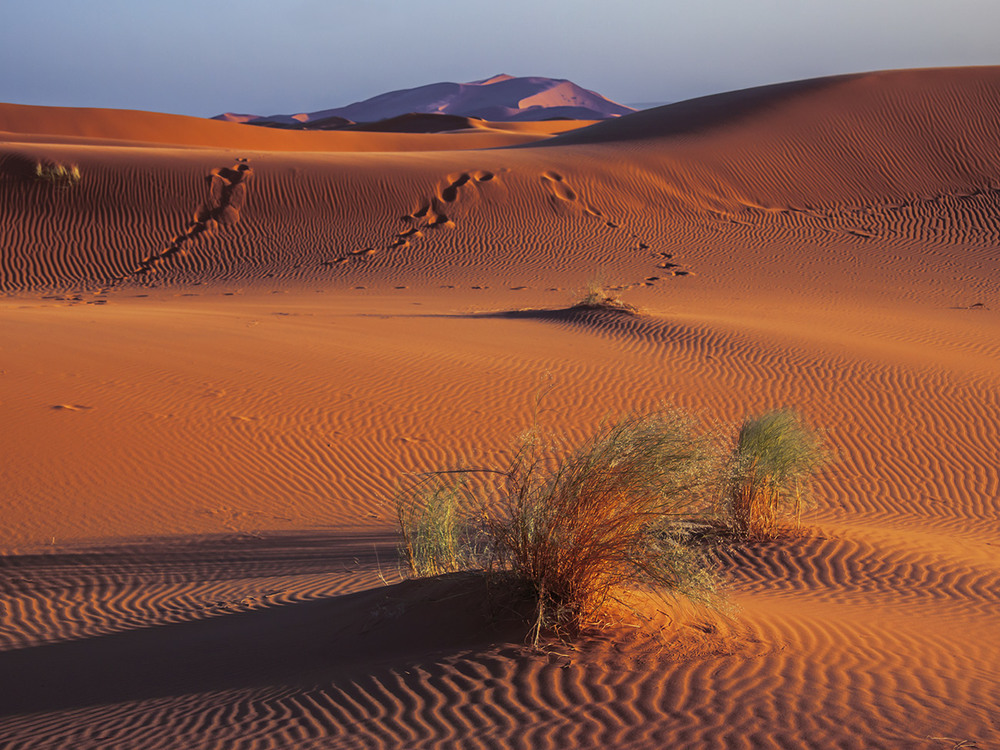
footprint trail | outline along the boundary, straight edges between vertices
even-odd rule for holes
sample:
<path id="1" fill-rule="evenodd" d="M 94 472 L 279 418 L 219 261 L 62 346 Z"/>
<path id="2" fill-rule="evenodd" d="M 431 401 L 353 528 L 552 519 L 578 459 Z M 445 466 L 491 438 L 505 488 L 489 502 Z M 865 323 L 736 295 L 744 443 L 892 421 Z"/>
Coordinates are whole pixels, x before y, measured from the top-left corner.
<path id="1" fill-rule="evenodd" d="M 557 205 L 566 205 L 585 215 L 603 223 L 605 227 L 626 234 L 639 251 L 650 251 L 650 245 L 634 233 L 622 227 L 620 222 L 608 217 L 601 211 L 588 202 L 584 201 L 560 173 L 550 170 L 541 174 L 541 180 L 550 193 L 550 199 Z M 666 271 L 666 275 L 677 277 L 690 275 L 690 271 L 682 269 L 679 264 L 673 261 L 673 255 L 665 252 L 651 252 L 658 260 L 656 268 Z M 643 280 L 621 287 L 651 286 L 662 279 L 662 276 L 649 276 Z"/>
<path id="2" fill-rule="evenodd" d="M 174 237 L 166 247 L 143 258 L 132 271 L 116 280 L 122 282 L 151 273 L 158 267 L 175 256 L 187 253 L 187 246 L 200 235 L 209 233 L 217 227 L 230 226 L 238 222 L 246 199 L 248 178 L 254 173 L 246 158 L 237 158 L 235 166 L 212 169 L 206 177 L 209 193 L 207 200 L 197 208 L 192 219 L 181 234 Z"/>
<path id="3" fill-rule="evenodd" d="M 471 183 L 485 183 L 494 179 L 496 175 L 492 172 L 485 170 L 473 170 L 448 178 L 448 184 L 430 197 L 422 201 L 416 210 L 400 218 L 410 226 L 390 237 L 385 246 L 385 250 L 398 250 L 408 247 L 416 240 L 425 236 L 426 232 L 448 227 L 453 229 L 457 223 L 445 213 L 446 205 L 456 203 L 464 187 Z M 367 247 L 361 250 L 353 251 L 323 264 L 329 266 L 343 264 L 355 259 L 368 258 L 377 252 L 374 247 Z"/>

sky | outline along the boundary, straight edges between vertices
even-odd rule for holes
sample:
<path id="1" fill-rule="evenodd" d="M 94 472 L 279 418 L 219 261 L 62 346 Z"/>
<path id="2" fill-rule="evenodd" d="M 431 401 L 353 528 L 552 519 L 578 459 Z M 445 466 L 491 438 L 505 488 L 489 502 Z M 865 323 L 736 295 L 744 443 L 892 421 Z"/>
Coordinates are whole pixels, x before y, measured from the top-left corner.
<path id="1" fill-rule="evenodd" d="M 566 78 L 621 103 L 665 103 L 758 85 L 835 74 L 898 68 L 1000 64 L 1000 2 L 994 0 L 339 0 L 0 0 L 0 103 L 135 109 L 203 116 L 229 111 L 259 114 L 296 113 L 342 106 L 388 91 L 442 81 L 472 81 L 501 73 Z"/>

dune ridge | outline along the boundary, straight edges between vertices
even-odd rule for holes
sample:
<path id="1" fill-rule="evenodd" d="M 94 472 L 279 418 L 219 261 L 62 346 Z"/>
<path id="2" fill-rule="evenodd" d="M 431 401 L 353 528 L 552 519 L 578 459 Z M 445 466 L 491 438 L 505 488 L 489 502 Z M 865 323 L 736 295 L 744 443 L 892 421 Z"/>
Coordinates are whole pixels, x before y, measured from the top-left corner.
<path id="1" fill-rule="evenodd" d="M 5 492 L 0 562 L 0 744 L 21 747 L 699 747 L 988 748 L 1000 743 L 998 714 L 1000 446 L 1000 67 L 881 72 L 785 84 L 673 105 L 558 134 L 522 124 L 475 134 L 295 133 L 134 113 L 1 108 L 0 167 L 0 437 Z M 492 620 L 478 578 L 400 581 L 393 495 L 401 477 L 444 468 L 505 466 L 520 435 L 537 425 L 579 442 L 611 415 L 666 405 L 683 408 L 728 435 L 743 416 L 787 405 L 822 432 L 834 455 L 815 483 L 817 503 L 800 535 L 752 544 L 721 543 L 710 551 L 735 607 L 727 615 L 663 611 L 659 635 L 624 630 L 534 652 L 524 646 L 525 615 Z M 589 281 L 639 307 L 637 315 L 575 306 Z M 33 180 L 37 162 L 80 166 L 81 183 L 63 189 Z"/>

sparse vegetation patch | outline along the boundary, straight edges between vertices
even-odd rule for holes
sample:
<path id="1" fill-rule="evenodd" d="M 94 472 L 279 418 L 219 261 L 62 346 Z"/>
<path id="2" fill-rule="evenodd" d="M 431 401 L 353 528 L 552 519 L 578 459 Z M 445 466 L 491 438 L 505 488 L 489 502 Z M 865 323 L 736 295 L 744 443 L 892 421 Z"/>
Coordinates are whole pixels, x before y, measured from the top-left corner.
<path id="1" fill-rule="evenodd" d="M 573 631 L 600 620 L 623 589 L 642 588 L 663 595 L 710 600 L 715 580 L 697 549 L 685 543 L 685 523 L 704 511 L 712 483 L 712 455 L 706 440 L 696 433 L 689 418 L 670 412 L 639 418 L 628 417 L 608 425 L 583 445 L 557 457 L 536 433 L 524 439 L 505 470 L 464 470 L 433 475 L 401 495 L 398 503 L 403 557 L 414 574 L 423 575 L 478 567 L 528 590 L 535 602 L 534 640 L 544 631 Z"/>
<path id="2" fill-rule="evenodd" d="M 723 501 L 725 516 L 731 529 L 741 536 L 754 539 L 770 538 L 778 534 L 782 518 L 791 518 L 796 528 L 800 525 L 802 512 L 811 502 L 809 481 L 814 473 L 827 459 L 820 437 L 803 424 L 797 416 L 789 411 L 780 410 L 745 419 L 740 429 L 729 464 L 728 479 Z"/>
<path id="3" fill-rule="evenodd" d="M 69 188 L 79 184 L 82 178 L 81 171 L 77 165 L 52 164 L 40 162 L 36 162 L 35 175 L 37 181 L 47 183 L 59 188 Z"/>
<path id="4" fill-rule="evenodd" d="M 530 597 L 535 615 L 531 636 L 536 644 L 542 632 L 572 633 L 589 626 L 614 622 L 613 611 L 628 608 L 632 593 L 642 591 L 664 598 L 683 597 L 710 604 L 718 603 L 715 576 L 703 552 L 705 544 L 721 531 L 731 539 L 761 539 L 776 536 L 783 518 L 791 518 L 797 526 L 810 499 L 808 481 L 826 457 L 820 438 L 791 411 L 776 411 L 744 420 L 728 457 L 718 450 L 718 441 L 698 432 L 692 419 L 673 410 L 642 417 L 626 417 L 608 424 L 576 449 L 557 450 L 536 431 L 520 440 L 507 467 L 461 469 L 427 473 L 397 496 L 402 558 L 415 577 L 477 569 Z"/>
<path id="5" fill-rule="evenodd" d="M 573 308 L 582 309 L 608 310 L 635 315 L 639 314 L 639 308 L 625 301 L 621 296 L 611 289 L 600 279 L 590 280 L 580 293 L 579 297 L 575 303 Z"/>

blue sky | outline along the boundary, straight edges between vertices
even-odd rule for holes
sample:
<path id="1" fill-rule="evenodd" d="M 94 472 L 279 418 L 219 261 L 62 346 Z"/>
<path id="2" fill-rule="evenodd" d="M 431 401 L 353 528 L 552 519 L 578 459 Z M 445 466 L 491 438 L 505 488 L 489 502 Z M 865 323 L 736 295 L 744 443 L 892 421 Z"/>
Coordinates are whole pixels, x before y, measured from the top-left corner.
<path id="1" fill-rule="evenodd" d="M 227 110 L 263 114 L 301 112 L 345 105 L 386 91 L 445 80 L 468 81 L 501 73 L 567 78 L 623 103 L 672 101 L 773 82 L 876 69 L 1000 64 L 1000 3 L 996 0 L 497 0 L 354 0 L 0 0 L 0 101 L 26 104 L 128 108 L 208 116 Z"/>

